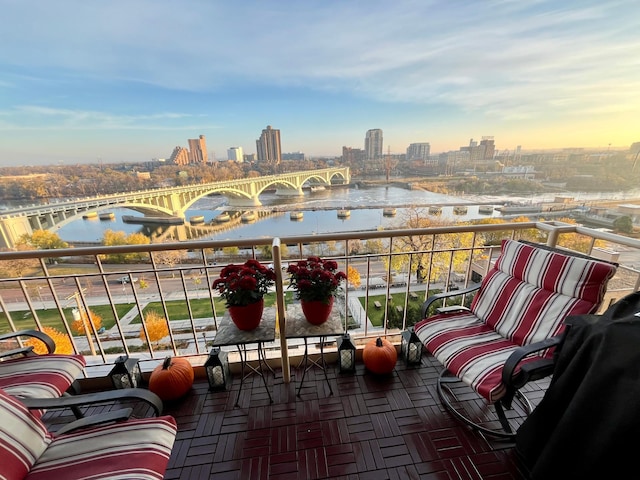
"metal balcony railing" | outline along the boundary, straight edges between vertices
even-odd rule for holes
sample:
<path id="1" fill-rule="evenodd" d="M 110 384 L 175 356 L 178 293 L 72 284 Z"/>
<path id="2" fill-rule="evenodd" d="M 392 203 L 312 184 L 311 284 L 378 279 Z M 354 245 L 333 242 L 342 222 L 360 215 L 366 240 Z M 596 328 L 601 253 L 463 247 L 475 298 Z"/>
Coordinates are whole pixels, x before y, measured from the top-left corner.
<path id="1" fill-rule="evenodd" d="M 616 299 L 640 289 L 640 240 L 560 222 L 528 222 L 490 225 L 460 225 L 432 228 L 353 232 L 280 238 L 261 238 L 230 241 L 195 241 L 159 244 L 0 252 L 0 333 L 30 328 L 60 332 L 56 339 L 68 341 L 68 350 L 87 356 L 87 376 L 100 375 L 119 355 L 128 354 L 153 362 L 170 355 L 193 358 L 193 362 L 200 363 L 215 335 L 219 319 L 225 312 L 224 302 L 210 286 L 222 266 L 252 258 L 273 266 L 277 273 L 277 285 L 268 303 L 284 317 L 284 305 L 295 300 L 287 287 L 286 265 L 312 255 L 335 259 L 343 271 L 350 272 L 351 282 L 345 286 L 337 303 L 344 325 L 354 339 L 362 341 L 373 336 L 393 336 L 418 320 L 421 304 L 434 290 L 460 289 L 480 281 L 499 252 L 500 240 L 504 238 L 525 238 L 552 246 L 560 246 L 619 263 L 618 273 L 610 283 L 603 309 Z M 286 340 L 267 347 L 270 362 L 278 363 L 294 345 Z"/>

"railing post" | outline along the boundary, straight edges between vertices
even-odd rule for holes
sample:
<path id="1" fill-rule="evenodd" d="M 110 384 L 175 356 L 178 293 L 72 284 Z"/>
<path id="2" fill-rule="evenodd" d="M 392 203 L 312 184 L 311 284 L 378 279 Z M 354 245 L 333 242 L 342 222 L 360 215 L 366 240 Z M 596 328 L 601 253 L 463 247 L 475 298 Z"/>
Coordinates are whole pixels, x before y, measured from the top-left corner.
<path id="1" fill-rule="evenodd" d="M 558 228 L 553 228 L 549 231 L 547 239 L 547 246 L 552 247 L 556 247 L 558 240 L 560 232 Z"/>
<path id="2" fill-rule="evenodd" d="M 281 253 L 280 248 L 280 238 L 274 237 L 272 244 L 272 249 L 273 263 L 276 276 L 276 299 L 277 303 L 276 318 L 280 340 L 280 344 L 282 371 L 283 379 L 284 383 L 290 383 L 290 367 L 288 353 L 288 349 L 286 337 L 286 309 L 284 301 L 284 291 L 282 271 Z"/>

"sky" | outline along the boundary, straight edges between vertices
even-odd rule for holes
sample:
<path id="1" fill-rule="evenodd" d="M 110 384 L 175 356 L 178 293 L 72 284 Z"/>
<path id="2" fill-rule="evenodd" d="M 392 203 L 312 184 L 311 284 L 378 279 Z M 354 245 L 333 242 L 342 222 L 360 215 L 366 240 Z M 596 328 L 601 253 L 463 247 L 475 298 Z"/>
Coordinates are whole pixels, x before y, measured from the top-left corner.
<path id="1" fill-rule="evenodd" d="M 303 152 L 308 156 L 340 156 L 343 146 L 363 148 L 367 129 L 382 128 L 385 152 L 404 153 L 410 143 L 430 142 L 432 154 L 456 149 L 484 136 L 494 136 L 497 150 L 567 148 L 627 148 L 640 138 L 640 3 L 636 0 L 476 0 L 350 0 L 223 1 L 219 0 L 0 0 L 0 166 L 124 162 L 140 162 L 169 157 L 176 146 L 188 147 L 188 138 L 206 137 L 210 159 L 226 160 L 228 147 L 239 146 L 247 153 L 256 153 L 255 141 L 268 124 L 281 131 L 282 152 Z"/>

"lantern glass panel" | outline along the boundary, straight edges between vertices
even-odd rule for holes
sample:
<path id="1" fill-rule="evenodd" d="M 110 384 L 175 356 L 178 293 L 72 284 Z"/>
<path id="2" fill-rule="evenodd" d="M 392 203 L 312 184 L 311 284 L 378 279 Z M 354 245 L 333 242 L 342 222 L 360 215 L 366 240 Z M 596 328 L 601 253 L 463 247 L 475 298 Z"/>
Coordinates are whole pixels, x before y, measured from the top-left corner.
<path id="1" fill-rule="evenodd" d="M 216 347 L 210 353 L 209 357 L 205 363 L 205 367 L 207 378 L 211 390 L 225 390 L 230 380 L 230 370 L 227 358 L 228 356 L 227 352 L 222 351 Z"/>
<path id="2" fill-rule="evenodd" d="M 338 353 L 338 359 L 340 372 L 355 372 L 355 361 L 356 347 L 351 341 L 349 334 L 345 334 L 341 337 L 338 337 L 337 341 Z"/>
<path id="3" fill-rule="evenodd" d="M 142 382 L 142 373 L 137 359 L 126 356 L 121 356 L 117 358 L 114 366 L 109 375 L 115 388 L 119 389 L 126 388 L 135 388 L 140 386 Z"/>
<path id="4" fill-rule="evenodd" d="M 413 364 L 417 364 L 421 363 L 423 347 L 422 343 L 415 333 L 413 329 L 402 332 L 401 351 L 401 355 L 405 362 L 410 365 Z"/>

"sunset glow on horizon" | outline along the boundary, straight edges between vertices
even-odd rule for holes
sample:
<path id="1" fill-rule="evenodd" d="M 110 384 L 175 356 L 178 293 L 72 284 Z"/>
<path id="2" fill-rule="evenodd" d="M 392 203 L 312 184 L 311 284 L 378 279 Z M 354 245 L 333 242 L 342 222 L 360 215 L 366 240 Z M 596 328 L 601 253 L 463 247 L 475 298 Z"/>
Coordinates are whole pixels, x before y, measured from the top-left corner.
<path id="1" fill-rule="evenodd" d="M 256 140 L 267 124 L 281 130 L 282 152 L 303 152 L 308 156 L 340 156 L 343 146 L 363 148 L 365 131 L 376 128 L 384 130 L 384 150 L 403 154 L 410 143 L 430 142 L 432 154 L 457 149 L 482 136 L 494 136 L 497 150 L 530 150 L 567 148 L 626 149 L 640 138 L 640 4 L 634 1 L 549 1 L 523 2 L 508 0 L 448 2 L 444 1 L 296 2 L 289 0 L 270 2 L 175 1 L 43 2 L 27 0 L 3 3 L 3 28 L 0 32 L 0 166 L 88 162 L 139 162 L 168 157 L 176 145 L 186 146 L 187 139 L 205 135 L 210 154 L 225 161 L 227 149 L 236 145 L 253 154 Z"/>

